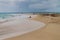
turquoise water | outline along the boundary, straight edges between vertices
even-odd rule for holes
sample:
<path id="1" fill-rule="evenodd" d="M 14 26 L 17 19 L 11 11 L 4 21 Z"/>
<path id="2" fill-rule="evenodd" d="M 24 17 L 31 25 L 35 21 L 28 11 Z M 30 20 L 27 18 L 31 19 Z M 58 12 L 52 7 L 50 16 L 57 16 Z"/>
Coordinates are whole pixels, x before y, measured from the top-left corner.
<path id="1" fill-rule="evenodd" d="M 1 18 L 4 19 L 14 16 L 11 14 L 22 14 L 22 12 L 0 12 L 0 20 Z"/>
<path id="2" fill-rule="evenodd" d="M 18 12 L 0 12 L 0 19 L 5 19 L 13 16 L 11 15 L 13 14 L 18 14 Z"/>
<path id="3" fill-rule="evenodd" d="M 9 14 L 0 14 L 0 19 L 5 19 L 11 17 L 11 15 Z"/>
<path id="4" fill-rule="evenodd" d="M 8 17 L 8 14 L 0 14 L 0 18 L 4 19 Z"/>

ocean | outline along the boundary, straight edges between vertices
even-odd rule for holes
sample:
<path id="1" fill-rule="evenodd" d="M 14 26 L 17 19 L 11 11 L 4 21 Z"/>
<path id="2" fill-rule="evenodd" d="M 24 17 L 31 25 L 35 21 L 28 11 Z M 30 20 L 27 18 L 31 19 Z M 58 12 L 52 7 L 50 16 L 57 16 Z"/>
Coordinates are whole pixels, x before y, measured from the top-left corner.
<path id="1" fill-rule="evenodd" d="M 30 16 L 26 15 L 24 14 L 26 13 L 22 13 L 14 12 L 11 12 L 7 13 L 0 13 L 0 23 L 4 22 L 8 20 L 13 20 L 15 18 L 26 18 Z"/>
<path id="2" fill-rule="evenodd" d="M 4 19 L 8 18 L 13 17 L 19 14 L 47 14 L 49 13 L 47 12 L 0 12 L 0 19 Z M 50 14 L 54 14 L 52 13 L 50 13 L 49 11 Z"/>
<path id="3" fill-rule="evenodd" d="M 0 13 L 0 23 L 4 23 L 5 21 L 10 20 L 17 16 L 21 16 L 17 13 L 13 13 L 9 12 L 10 13 Z"/>
<path id="4" fill-rule="evenodd" d="M 11 12 L 3 13 L 4 12 L 0 13 L 0 19 L 4 19 L 12 17 L 14 17 L 13 13 L 14 14 L 17 15 L 19 13 L 15 12 Z"/>
<path id="5" fill-rule="evenodd" d="M 26 12 L 0 12 L 0 19 L 5 19 L 10 18 L 16 16 L 21 16 L 18 14 L 32 14 L 34 13 Z"/>

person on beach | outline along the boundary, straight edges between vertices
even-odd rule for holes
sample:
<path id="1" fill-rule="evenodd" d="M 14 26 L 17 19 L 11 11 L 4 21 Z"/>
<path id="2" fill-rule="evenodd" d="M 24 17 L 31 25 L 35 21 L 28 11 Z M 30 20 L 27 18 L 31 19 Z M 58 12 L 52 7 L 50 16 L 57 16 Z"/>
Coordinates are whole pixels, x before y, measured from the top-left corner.
<path id="1" fill-rule="evenodd" d="M 30 15 L 29 18 L 32 18 Z"/>

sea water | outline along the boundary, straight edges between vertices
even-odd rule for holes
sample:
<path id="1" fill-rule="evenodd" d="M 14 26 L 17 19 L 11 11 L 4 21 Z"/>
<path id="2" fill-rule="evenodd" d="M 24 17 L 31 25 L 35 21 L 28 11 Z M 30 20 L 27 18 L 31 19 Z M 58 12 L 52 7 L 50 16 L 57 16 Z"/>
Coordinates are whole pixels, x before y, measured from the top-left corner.
<path id="1" fill-rule="evenodd" d="M 15 19 L 18 18 L 26 18 L 30 16 L 20 13 L 16 12 L 9 12 L 7 13 L 0 13 L 0 23 L 5 22 L 7 20 L 11 20 L 15 18 Z"/>
<path id="2" fill-rule="evenodd" d="M 0 13 L 0 19 L 4 19 L 14 16 L 11 14 L 15 14 L 13 13 L 9 12 L 11 13 Z"/>
<path id="3" fill-rule="evenodd" d="M 16 12 L 6 12 L 4 13 L 0 13 L 0 23 L 7 21 L 5 20 L 10 20 L 16 18 L 14 19 L 19 18 L 25 18 L 23 19 L 29 18 L 30 15 L 24 15 L 27 13 L 23 13 L 19 12 L 20 13 Z M 27 14 L 29 14 L 28 12 Z"/>
<path id="4" fill-rule="evenodd" d="M 0 13 L 0 23 L 7 20 L 7 19 L 20 15 L 17 13 L 13 13 L 9 12 L 11 13 Z"/>

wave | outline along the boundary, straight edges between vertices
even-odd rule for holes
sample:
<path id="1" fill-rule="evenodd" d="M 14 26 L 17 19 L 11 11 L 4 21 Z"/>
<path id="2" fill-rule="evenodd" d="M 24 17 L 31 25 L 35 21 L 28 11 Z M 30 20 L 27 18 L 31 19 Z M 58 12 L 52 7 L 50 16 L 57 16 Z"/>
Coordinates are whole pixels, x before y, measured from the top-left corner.
<path id="1" fill-rule="evenodd" d="M 14 20 L 21 18 L 26 18 L 28 16 L 23 15 L 22 17 L 22 14 L 10 14 L 8 15 L 8 14 L 1 17 L 0 18 L 0 24 L 3 23 Z"/>
<path id="2" fill-rule="evenodd" d="M 7 17 L 5 18 L 2 17 L 0 20 L 0 24 L 3 23 L 14 20 L 18 19 L 22 19 L 20 18 L 25 19 L 30 17 L 28 16 L 35 17 L 36 15 L 33 16 L 33 15 L 21 14 L 11 14 L 7 15 L 8 16 L 4 15 L 5 16 Z"/>

